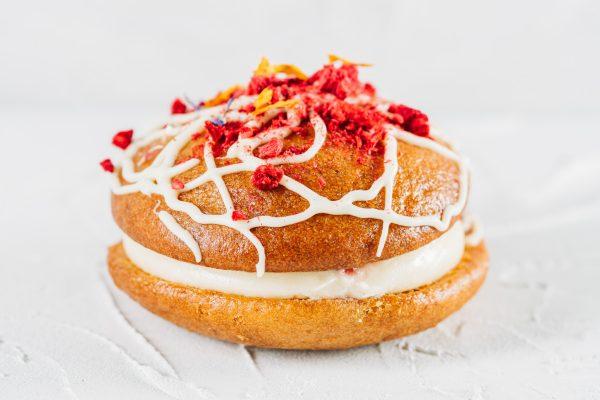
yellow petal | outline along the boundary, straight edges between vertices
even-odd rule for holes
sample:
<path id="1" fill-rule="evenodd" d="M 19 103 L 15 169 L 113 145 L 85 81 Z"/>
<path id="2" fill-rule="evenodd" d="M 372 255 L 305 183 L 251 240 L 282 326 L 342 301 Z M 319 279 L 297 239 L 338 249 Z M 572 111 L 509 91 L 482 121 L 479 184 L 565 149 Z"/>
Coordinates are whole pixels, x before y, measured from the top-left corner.
<path id="1" fill-rule="evenodd" d="M 364 63 L 359 63 L 353 62 L 333 54 L 329 54 L 329 63 L 333 63 L 337 61 L 341 61 L 343 64 L 347 64 L 351 65 L 369 67 L 373 65 L 374 64 Z"/>
<path id="2" fill-rule="evenodd" d="M 261 60 L 254 73 L 255 76 L 267 76 L 272 74 L 273 73 L 272 68 L 269 61 L 265 56 Z"/>
<path id="3" fill-rule="evenodd" d="M 274 66 L 274 72 L 279 72 L 284 73 L 288 75 L 293 75 L 297 77 L 299 79 L 304 80 L 308 79 L 307 75 L 299 68 L 297 66 L 290 64 L 280 64 Z"/>
<path id="4" fill-rule="evenodd" d="M 272 65 L 266 57 L 263 57 L 257 68 L 255 69 L 254 74 L 256 76 L 269 76 L 279 72 L 295 76 L 299 79 L 306 80 L 307 76 L 301 69 L 294 65 L 290 64 L 284 64 Z"/>
<path id="5" fill-rule="evenodd" d="M 261 92 L 256 99 L 254 103 L 255 109 L 259 109 L 264 107 L 270 104 L 272 99 L 273 93 L 273 92 L 270 88 L 266 88 L 261 91 Z"/>
<path id="6" fill-rule="evenodd" d="M 298 99 L 291 99 L 289 100 L 283 101 L 279 101 L 273 104 L 267 105 L 259 109 L 258 108 L 254 110 L 252 114 L 255 115 L 261 114 L 272 109 L 283 108 L 291 108 L 298 104 L 299 103 Z"/>
<path id="7" fill-rule="evenodd" d="M 243 87 L 239 85 L 235 85 L 223 91 L 218 93 L 216 96 L 209 100 L 204 102 L 204 106 L 207 107 L 211 107 L 224 103 L 229 100 L 229 99 L 235 91 L 242 88 Z"/>

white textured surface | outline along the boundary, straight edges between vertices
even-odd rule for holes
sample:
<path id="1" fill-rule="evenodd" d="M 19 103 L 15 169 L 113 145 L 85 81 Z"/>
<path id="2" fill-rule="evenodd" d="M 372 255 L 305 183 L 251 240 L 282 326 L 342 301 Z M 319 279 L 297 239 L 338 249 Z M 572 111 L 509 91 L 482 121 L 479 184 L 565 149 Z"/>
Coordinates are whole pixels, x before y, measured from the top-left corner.
<path id="1" fill-rule="evenodd" d="M 537 116 L 437 116 L 437 120 L 471 159 L 474 171 L 473 208 L 482 218 L 492 259 L 490 276 L 478 296 L 467 306 L 434 329 L 403 340 L 342 352 L 299 352 L 258 350 L 212 340 L 182 330 L 152 315 L 115 289 L 105 273 L 105 248 L 120 236 L 108 214 L 108 186 L 96 163 L 107 152 L 110 133 L 135 121 L 146 121 L 148 116 L 115 110 L 25 110 L 0 109 L 0 139 L 5 146 L 0 161 L 0 177 L 3 187 L 0 199 L 0 351 L 0 397 L 10 399 L 106 399 L 110 398 L 181 399 L 314 399 L 412 398 L 427 399 L 553 399 L 600 399 L 600 253 L 598 227 L 600 220 L 600 138 L 597 117 Z"/>

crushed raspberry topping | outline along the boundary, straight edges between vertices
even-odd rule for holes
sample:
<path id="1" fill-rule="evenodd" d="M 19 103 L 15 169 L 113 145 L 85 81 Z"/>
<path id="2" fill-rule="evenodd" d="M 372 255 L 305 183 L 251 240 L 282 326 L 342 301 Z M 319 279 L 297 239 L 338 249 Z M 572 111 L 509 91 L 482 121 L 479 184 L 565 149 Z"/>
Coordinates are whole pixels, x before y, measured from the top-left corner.
<path id="1" fill-rule="evenodd" d="M 335 143 L 346 143 L 353 144 L 358 148 L 365 151 L 368 154 L 380 154 L 384 151 L 382 141 L 385 135 L 384 123 L 386 122 L 385 118 L 373 108 L 369 108 L 365 106 L 351 104 L 341 101 L 332 101 L 332 102 L 320 104 L 316 106 L 316 111 L 323 119 L 331 136 L 331 140 Z"/>
<path id="2" fill-rule="evenodd" d="M 302 91 L 305 86 L 305 82 L 295 78 L 286 78 L 282 79 L 274 76 L 258 76 L 254 75 L 250 81 L 246 89 L 246 94 L 251 95 L 255 95 L 260 93 L 265 89 L 270 88 L 274 93 L 274 97 L 275 101 L 289 98 Z"/>
<path id="3" fill-rule="evenodd" d="M 401 117 L 393 122 L 396 122 L 405 130 L 419 136 L 428 136 L 430 131 L 429 126 L 429 121 L 427 115 L 418 110 L 399 104 L 391 104 L 387 111 Z"/>
<path id="4" fill-rule="evenodd" d="M 243 212 L 238 210 L 234 210 L 232 213 L 232 219 L 235 221 L 243 220 L 247 220 L 248 218 Z"/>
<path id="5" fill-rule="evenodd" d="M 381 110 L 381 103 L 372 84 L 359 81 L 358 68 L 369 64 L 355 63 L 334 55 L 330 55 L 330 62 L 310 76 L 305 75 L 298 67 L 290 64 L 272 64 L 266 59 L 262 59 L 250 81 L 245 87 L 237 85 L 220 92 L 214 97 L 205 102 L 203 106 L 210 107 L 227 103 L 221 115 L 205 123 L 205 127 L 193 139 L 204 138 L 191 146 L 191 158 L 203 158 L 204 142 L 209 141 L 214 157 L 223 157 L 231 145 L 241 138 L 250 138 L 269 130 L 282 127 L 291 127 L 291 136 L 299 135 L 305 138 L 311 132 L 310 115 L 318 114 L 326 124 L 327 129 L 326 144 L 351 146 L 361 151 L 358 162 L 364 162 L 367 156 L 383 154 L 386 125 L 392 124 L 416 135 L 426 137 L 430 134 L 429 118 L 421 111 L 399 104 L 392 104 L 385 110 Z M 254 154 L 261 159 L 302 154 L 310 145 L 285 146 L 286 139 L 276 138 L 257 148 Z M 239 114 L 249 114 L 240 120 L 228 120 L 228 114 L 232 101 L 242 95 L 258 96 L 253 103 L 234 109 Z M 171 105 L 171 114 L 181 114 L 196 110 L 195 106 L 188 99 L 176 98 Z M 113 144 L 125 150 L 132 143 L 133 129 L 117 133 L 113 138 Z M 275 184 L 260 183 L 268 176 L 269 183 L 274 176 L 257 173 L 257 186 L 268 187 Z M 281 111 L 294 109 L 293 118 L 287 119 L 290 114 Z"/>
<path id="6" fill-rule="evenodd" d="M 176 178 L 173 178 L 171 181 L 171 185 L 173 189 L 177 190 L 181 190 L 185 187 L 184 183 L 180 180 Z"/>
<path id="7" fill-rule="evenodd" d="M 114 145 L 122 149 L 125 149 L 131 144 L 133 135 L 133 130 L 124 130 L 126 131 L 121 131 L 114 135 L 112 142 Z"/>
<path id="8" fill-rule="evenodd" d="M 316 88 L 325 93 L 330 93 L 342 100 L 351 95 L 359 94 L 364 85 L 358 80 L 358 70 L 355 65 L 345 64 L 338 68 L 332 65 L 327 65 L 323 68 L 315 73 L 308 79 L 308 83 L 312 85 Z"/>
<path id="9" fill-rule="evenodd" d="M 188 108 L 186 104 L 181 100 L 177 98 L 172 102 L 171 107 L 171 114 L 175 115 L 176 114 L 183 114 L 188 112 Z"/>
<path id="10" fill-rule="evenodd" d="M 282 139 L 279 138 L 275 138 L 258 148 L 258 157 L 263 159 L 272 158 L 280 155 L 283 149 L 284 144 Z"/>
<path id="11" fill-rule="evenodd" d="M 307 144 L 308 145 L 300 146 L 291 146 L 281 153 L 285 156 L 301 154 L 305 152 L 311 146 Z"/>
<path id="12" fill-rule="evenodd" d="M 282 73 L 294 76 L 301 80 L 305 80 L 308 78 L 301 69 L 296 66 L 292 64 L 278 64 L 274 65 L 270 63 L 266 57 L 263 57 L 260 62 L 254 73 L 255 76 L 268 76 L 273 75 L 277 73 Z"/>
<path id="13" fill-rule="evenodd" d="M 111 160 L 109 159 L 104 159 L 99 163 L 103 170 L 110 173 L 113 173 L 115 169 L 113 164 Z"/>
<path id="14" fill-rule="evenodd" d="M 251 179 L 252 184 L 257 188 L 264 191 L 268 190 L 272 190 L 278 187 L 281 180 L 283 176 L 283 170 L 279 167 L 267 164 L 269 165 L 260 165 L 253 173 Z"/>
<path id="15" fill-rule="evenodd" d="M 379 155 L 383 153 L 386 124 L 394 124 L 409 132 L 422 136 L 429 136 L 429 124 L 427 116 L 418 110 L 398 105 L 390 106 L 387 112 L 377 109 L 378 100 L 373 85 L 361 82 L 358 78 L 358 67 L 368 65 L 349 61 L 337 56 L 330 55 L 330 63 L 306 79 L 292 67 L 283 65 L 273 66 L 264 58 L 246 88 L 245 95 L 259 95 L 254 104 L 245 106 L 240 112 L 250 113 L 259 118 L 267 111 L 279 108 L 294 109 L 303 123 L 294 127 L 293 133 L 297 133 L 306 128 L 309 113 L 316 112 L 324 121 L 328 129 L 327 143 L 350 145 L 361 150 L 367 155 Z M 237 137 L 251 137 L 265 130 L 290 125 L 285 112 L 272 118 L 259 128 L 239 133 Z M 280 144 L 274 141 L 259 148 L 257 155 L 262 158 L 299 153 L 294 149 L 279 150 Z M 274 72 L 286 71 L 287 78 Z"/>
<path id="16" fill-rule="evenodd" d="M 250 128 L 246 127 L 239 121 L 234 121 L 225 123 L 219 120 L 220 121 L 207 121 L 205 125 L 207 131 L 208 131 L 213 147 L 212 145 L 213 154 L 217 157 L 224 155 L 229 147 L 236 141 L 240 135 L 247 134 Z"/>

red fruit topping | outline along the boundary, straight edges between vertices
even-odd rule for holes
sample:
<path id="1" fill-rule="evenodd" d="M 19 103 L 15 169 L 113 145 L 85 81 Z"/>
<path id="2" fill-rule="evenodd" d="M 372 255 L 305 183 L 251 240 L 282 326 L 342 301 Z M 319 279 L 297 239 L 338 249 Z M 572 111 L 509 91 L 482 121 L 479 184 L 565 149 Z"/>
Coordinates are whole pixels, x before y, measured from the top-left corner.
<path id="1" fill-rule="evenodd" d="M 289 125 L 289 122 L 287 118 L 287 114 L 285 113 L 281 113 L 271 119 L 263 125 L 261 127 L 258 131 L 257 133 L 260 132 L 271 129 L 276 128 L 284 127 Z"/>
<path id="2" fill-rule="evenodd" d="M 243 220 L 247 220 L 248 219 L 246 215 L 242 212 L 237 210 L 234 210 L 232 213 L 232 219 L 235 221 Z"/>
<path id="3" fill-rule="evenodd" d="M 241 134 L 246 135 L 247 131 L 251 131 L 250 128 L 244 127 L 241 121 L 233 121 L 222 124 L 214 121 L 207 121 L 205 125 L 210 137 L 213 146 L 212 149 L 214 156 L 218 157 L 226 153 L 227 149 L 236 141 Z"/>
<path id="4" fill-rule="evenodd" d="M 331 139 L 334 143 L 348 143 L 353 145 L 369 154 L 382 154 L 384 147 L 382 141 L 385 135 L 384 124 L 386 122 L 382 115 L 378 113 L 375 109 L 348 103 L 341 101 L 335 101 L 328 103 L 320 104 L 316 106 L 316 110 L 326 123 Z"/>
<path id="5" fill-rule="evenodd" d="M 419 136 L 428 136 L 430 131 L 428 117 L 420 111 L 406 106 L 393 104 L 389 106 L 388 111 L 393 114 L 396 114 L 402 117 L 402 121 L 397 120 L 392 122 L 396 122 L 405 130 Z"/>
<path id="6" fill-rule="evenodd" d="M 244 129 L 240 131 L 238 136 L 241 138 L 250 138 L 254 136 L 255 132 L 254 130 L 250 129 Z"/>
<path id="7" fill-rule="evenodd" d="M 347 64 L 337 68 L 332 65 L 327 65 L 310 77 L 307 82 L 320 90 L 320 91 L 333 94 L 337 97 L 342 100 L 351 95 L 357 94 L 362 89 L 362 85 L 358 79 L 358 68 L 354 65 Z"/>
<path id="8" fill-rule="evenodd" d="M 114 145 L 122 149 L 126 149 L 131 143 L 132 142 L 133 130 L 124 130 L 126 131 L 121 131 L 114 135 L 112 142 Z"/>
<path id="9" fill-rule="evenodd" d="M 172 188 L 176 190 L 180 190 L 184 189 L 184 183 L 180 180 L 176 178 L 173 178 L 171 182 L 171 184 Z"/>
<path id="10" fill-rule="evenodd" d="M 283 176 L 283 170 L 279 167 L 271 165 L 261 165 L 254 171 L 251 180 L 252 184 L 257 188 L 261 190 L 271 190 L 277 188 Z"/>
<path id="11" fill-rule="evenodd" d="M 279 138 L 275 138 L 258 148 L 258 157 L 262 159 L 272 158 L 278 156 L 282 152 L 283 148 L 283 140 Z"/>
<path id="12" fill-rule="evenodd" d="M 177 98 L 172 102 L 171 107 L 171 114 L 183 114 L 188 112 L 188 108 L 186 104 L 181 100 Z"/>
<path id="13" fill-rule="evenodd" d="M 255 108 L 254 104 L 248 104 L 248 105 L 241 107 L 238 111 L 242 113 L 250 113 L 254 111 L 255 109 Z"/>
<path id="14" fill-rule="evenodd" d="M 356 269 L 354 268 L 346 268 L 348 269 L 344 269 L 343 272 L 348 275 L 353 275 L 356 271 Z"/>
<path id="15" fill-rule="evenodd" d="M 109 159 L 104 159 L 104 160 L 100 162 L 100 165 L 104 171 L 106 171 L 110 173 L 113 173 L 114 171 L 114 166 L 111 160 Z"/>
<path id="16" fill-rule="evenodd" d="M 371 84 L 369 83 L 365 83 L 364 87 L 363 91 L 364 89 L 365 94 L 366 94 L 373 97 L 376 96 L 376 91 L 375 87 Z"/>

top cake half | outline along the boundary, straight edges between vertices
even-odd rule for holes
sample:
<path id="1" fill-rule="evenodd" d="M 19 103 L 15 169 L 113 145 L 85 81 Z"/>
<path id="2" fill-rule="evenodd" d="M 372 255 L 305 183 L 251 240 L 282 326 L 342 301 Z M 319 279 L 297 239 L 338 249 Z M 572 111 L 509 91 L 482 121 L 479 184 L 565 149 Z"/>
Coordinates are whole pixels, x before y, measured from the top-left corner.
<path id="1" fill-rule="evenodd" d="M 125 150 L 120 162 L 103 161 L 103 167 L 113 175 L 112 209 L 115 220 L 127 239 L 136 245 L 172 259 L 213 269 L 252 272 L 260 276 L 265 273 L 338 270 L 351 271 L 417 250 L 440 239 L 460 223 L 468 192 L 468 172 L 460 156 L 431 131 L 428 117 L 416 109 L 380 98 L 372 84 L 359 81 L 357 64 L 332 56 L 330 63 L 309 76 L 291 64 L 273 65 L 264 58 L 246 85 L 235 85 L 203 103 L 177 98 L 172 105 L 172 115 L 156 128 L 144 134 L 124 130 L 113 137 L 113 143 Z"/>

